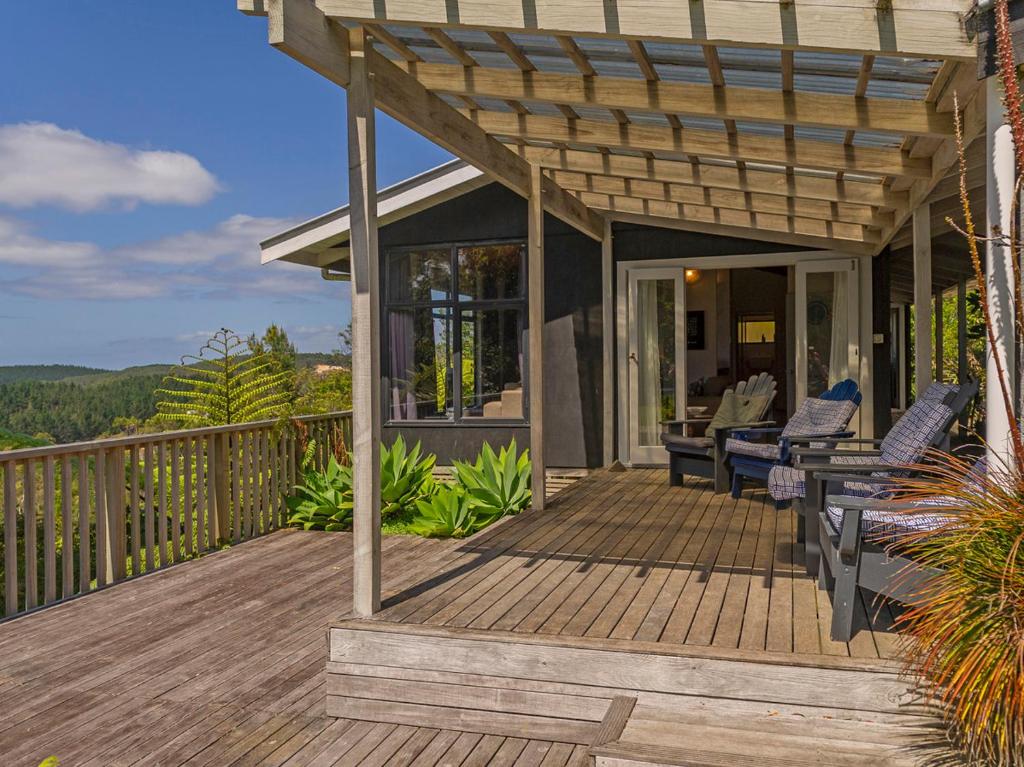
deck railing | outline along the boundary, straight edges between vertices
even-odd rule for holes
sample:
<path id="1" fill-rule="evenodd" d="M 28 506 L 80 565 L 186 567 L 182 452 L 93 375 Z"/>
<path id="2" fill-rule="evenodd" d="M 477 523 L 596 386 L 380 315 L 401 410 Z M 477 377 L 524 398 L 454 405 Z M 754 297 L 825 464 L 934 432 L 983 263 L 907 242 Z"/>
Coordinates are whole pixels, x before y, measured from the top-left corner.
<path id="1" fill-rule="evenodd" d="M 351 446 L 351 416 L 349 412 L 144 435 L 0 452 L 0 504 L 3 529 L 0 562 L 4 587 L 3 619 L 205 554 L 217 548 L 267 534 L 286 523 L 285 495 L 296 482 L 304 446 L 314 440 L 313 463 L 323 466 L 340 441 Z"/>

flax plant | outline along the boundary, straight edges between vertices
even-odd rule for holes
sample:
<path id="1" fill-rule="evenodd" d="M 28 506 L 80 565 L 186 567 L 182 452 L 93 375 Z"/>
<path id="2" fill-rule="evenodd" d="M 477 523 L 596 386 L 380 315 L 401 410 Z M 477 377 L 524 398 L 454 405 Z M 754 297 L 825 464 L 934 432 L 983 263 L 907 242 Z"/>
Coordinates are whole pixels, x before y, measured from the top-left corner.
<path id="1" fill-rule="evenodd" d="M 995 320 L 1016 336 L 1019 360 L 1019 341 L 1024 338 L 1024 308 L 1021 301 L 1021 257 L 1019 194 L 1014 194 L 1011 231 L 977 235 L 967 190 L 963 133 L 957 104 L 957 133 L 962 221 L 949 221 L 964 235 L 980 293 L 990 351 L 999 374 L 998 388 L 989 381 L 988 396 L 1002 396 L 1009 416 L 1009 456 L 983 473 L 962 457 L 936 454 L 916 478 L 904 480 L 899 501 L 929 499 L 930 510 L 947 516 L 940 529 L 902 535 L 892 546 L 917 564 L 914 571 L 928 573 L 899 626 L 906 636 L 905 655 L 909 671 L 921 679 L 926 693 L 941 706 L 952 744 L 969 763 L 981 765 L 1024 765 L 1024 444 L 1012 386 L 1007 379 L 1008 365 L 996 346 Z M 999 72 L 1004 92 L 1004 104 L 1013 135 L 1017 176 L 1024 172 L 1024 114 L 1010 40 L 1006 0 L 998 0 L 995 6 Z M 1012 266 L 1016 301 L 1012 318 L 994 317 L 978 245 L 990 241 L 1008 250 Z"/>

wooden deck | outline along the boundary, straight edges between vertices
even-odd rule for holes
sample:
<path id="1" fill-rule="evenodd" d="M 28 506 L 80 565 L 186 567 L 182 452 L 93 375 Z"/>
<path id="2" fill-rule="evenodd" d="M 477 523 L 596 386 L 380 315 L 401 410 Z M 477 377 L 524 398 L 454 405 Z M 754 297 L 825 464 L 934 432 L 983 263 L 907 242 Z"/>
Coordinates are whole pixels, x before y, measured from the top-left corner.
<path id="1" fill-rule="evenodd" d="M 599 472 L 564 490 L 548 511 L 512 518 L 466 542 L 385 537 L 383 568 L 388 607 L 380 621 L 341 621 L 351 599 L 351 535 L 285 531 L 0 624 L 0 764 L 32 767 L 51 754 L 63 765 L 500 765 L 669 764 L 694 743 L 740 728 L 748 733 L 725 763 L 707 754 L 692 764 L 746 764 L 766 747 L 786 766 L 794 753 L 818 753 L 822 764 L 912 764 L 903 753 L 905 735 L 917 738 L 931 720 L 905 708 L 906 686 L 879 655 L 891 653 L 893 638 L 877 620 L 863 629 L 848 647 L 823 641 L 827 604 L 792 563 L 792 516 L 775 512 L 756 494 L 738 501 L 709 495 L 704 486 L 670 490 L 658 471 Z M 850 754 L 837 762 L 819 748 L 824 732 Z M 659 750 L 640 743 L 653 732 L 670 733 L 677 741 Z M 327 631 L 347 635 L 349 656 L 334 639 L 326 676 Z M 541 681 L 512 679 L 524 657 Z M 326 716 L 330 705 L 348 706 L 347 716 Z M 823 708 L 821 697 L 834 696 L 839 703 Z"/>
<path id="2" fill-rule="evenodd" d="M 388 600 L 380 618 L 385 621 L 535 634 L 632 640 L 814 656 L 841 656 L 870 659 L 895 657 L 894 607 L 862 593 L 855 636 L 846 644 L 830 640 L 831 605 L 828 597 L 804 572 L 795 538 L 796 518 L 792 510 L 777 512 L 766 492 L 750 489 L 739 500 L 711 493 L 709 482 L 697 480 L 682 488 L 668 488 L 663 469 L 598 472 L 563 491 L 547 511 L 513 518 L 462 546 L 452 548 L 444 560 L 431 560 L 416 586 Z"/>

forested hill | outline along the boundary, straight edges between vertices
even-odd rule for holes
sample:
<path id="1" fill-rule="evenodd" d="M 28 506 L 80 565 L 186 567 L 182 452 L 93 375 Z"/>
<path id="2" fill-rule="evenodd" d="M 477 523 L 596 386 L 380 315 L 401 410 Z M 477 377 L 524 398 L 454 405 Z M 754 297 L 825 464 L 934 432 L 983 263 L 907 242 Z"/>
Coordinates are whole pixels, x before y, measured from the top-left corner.
<path id="1" fill-rule="evenodd" d="M 103 369 L 72 365 L 51 364 L 53 365 L 22 365 L 0 366 L 0 384 L 24 381 L 58 381 L 78 376 L 100 374 L 112 372 Z"/>
<path id="2" fill-rule="evenodd" d="M 156 408 L 154 394 L 163 377 L 160 372 L 119 377 L 88 384 L 77 383 L 72 379 L 60 381 L 21 381 L 0 385 L 0 429 L 62 443 L 93 439 L 112 430 L 116 418 L 123 417 L 143 421 L 154 415 Z"/>

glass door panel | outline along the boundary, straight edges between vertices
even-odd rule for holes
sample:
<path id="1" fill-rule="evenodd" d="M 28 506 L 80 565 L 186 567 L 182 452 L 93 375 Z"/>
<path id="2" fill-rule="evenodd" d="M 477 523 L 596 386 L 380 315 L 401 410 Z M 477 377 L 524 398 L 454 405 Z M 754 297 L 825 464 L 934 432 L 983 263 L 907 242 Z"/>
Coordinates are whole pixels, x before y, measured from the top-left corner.
<path id="1" fill-rule="evenodd" d="M 833 385 L 847 378 L 859 379 L 860 354 L 859 349 L 859 307 L 858 296 L 859 278 L 856 259 L 799 263 L 796 268 L 796 405 L 807 397 L 818 397 Z"/>
<path id="2" fill-rule="evenodd" d="M 630 271 L 629 311 L 628 315 L 629 335 L 628 370 L 630 427 L 629 460 L 635 464 L 659 464 L 666 462 L 666 454 L 660 440 L 663 421 L 681 418 L 685 410 L 685 328 L 684 285 L 682 270 L 641 269 Z"/>

